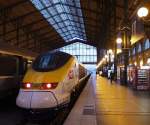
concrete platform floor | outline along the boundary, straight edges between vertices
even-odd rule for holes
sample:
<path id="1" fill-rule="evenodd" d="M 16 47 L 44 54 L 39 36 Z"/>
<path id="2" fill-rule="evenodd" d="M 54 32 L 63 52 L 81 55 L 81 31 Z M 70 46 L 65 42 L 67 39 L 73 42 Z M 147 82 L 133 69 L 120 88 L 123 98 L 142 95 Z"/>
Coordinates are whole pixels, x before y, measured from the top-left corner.
<path id="1" fill-rule="evenodd" d="M 96 97 L 96 109 L 97 125 L 150 125 L 150 92 L 138 91 L 133 90 L 128 87 L 124 86 L 121 86 L 121 85 L 114 82 L 112 83 L 110 83 L 110 81 L 103 77 L 97 76 L 96 81 L 95 91 Z"/>
<path id="2" fill-rule="evenodd" d="M 150 92 L 132 90 L 131 88 L 124 86 L 114 82 L 114 80 L 112 84 L 107 78 L 105 78 L 97 75 L 97 76 L 93 74 L 89 80 L 87 84 L 76 103 L 65 122 L 64 125 L 150 125 Z"/>
<path id="3" fill-rule="evenodd" d="M 93 82 L 97 79 L 92 79 L 95 77 L 91 77 L 88 81 L 87 85 L 86 85 L 77 101 L 74 106 L 66 120 L 65 119 L 64 125 L 96 125 L 96 121 L 95 104 L 95 97 L 93 85 L 95 85 L 95 82 Z"/>

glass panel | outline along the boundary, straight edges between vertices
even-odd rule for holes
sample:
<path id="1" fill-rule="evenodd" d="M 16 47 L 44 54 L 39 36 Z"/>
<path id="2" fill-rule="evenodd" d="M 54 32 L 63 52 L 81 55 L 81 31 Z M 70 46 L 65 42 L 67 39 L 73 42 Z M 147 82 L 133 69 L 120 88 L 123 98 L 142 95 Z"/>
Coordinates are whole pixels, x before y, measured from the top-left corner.
<path id="1" fill-rule="evenodd" d="M 78 61 L 86 63 L 86 62 L 89 63 L 87 62 L 96 63 L 97 61 L 97 51 L 96 47 L 95 47 L 81 43 L 77 43 L 79 42 L 75 43 L 74 43 L 70 45 L 63 47 L 66 51 L 67 49 L 67 53 L 71 54 L 77 57 L 78 59 Z M 61 47 L 60 50 L 62 50 Z"/>
<path id="2" fill-rule="evenodd" d="M 60 15 L 63 20 L 67 20 L 68 19 L 66 14 L 60 14 Z"/>
<path id="3" fill-rule="evenodd" d="M 69 27 L 68 28 L 70 27 L 67 25 L 71 25 L 70 24 L 69 20 L 65 20 L 67 21 L 64 21 L 65 25 Z"/>
<path id="4" fill-rule="evenodd" d="M 50 12 L 51 16 L 54 16 L 57 14 L 56 8 L 55 10 L 54 7 L 49 7 L 48 10 Z M 55 17 L 53 17 L 53 18 L 54 18 Z"/>
<path id="5" fill-rule="evenodd" d="M 80 8 L 80 0 L 74 0 L 76 1 L 68 0 L 31 0 L 31 1 L 38 10 L 45 8 L 45 9 L 41 11 L 42 15 L 46 18 L 50 17 L 47 20 L 55 29 L 62 37 L 66 42 L 67 42 L 77 38 L 85 41 L 86 39 L 85 31 L 83 22 L 82 11 Z M 62 28 L 66 29 L 65 32 L 69 32 L 68 37 L 67 37 L 64 36 L 61 31 L 57 29 Z M 58 26 L 53 24 L 55 24 L 58 23 Z M 71 32 L 74 31 L 74 34 Z M 66 37 L 67 39 L 67 41 L 66 41 Z M 77 16 L 72 16 L 75 15 Z M 82 33 L 81 31 L 82 29 Z M 72 6 L 69 6 L 70 5 Z M 49 8 L 46 8 L 47 7 Z M 64 33 L 64 30 L 63 31 Z M 82 37 L 83 36 L 85 37 Z"/>
<path id="6" fill-rule="evenodd" d="M 62 5 L 58 4 L 54 7 L 56 7 L 58 13 L 60 13 L 64 12 Z"/>
<path id="7" fill-rule="evenodd" d="M 41 12 L 44 17 L 46 18 L 50 17 L 48 12 L 46 10 L 42 10 Z"/>
<path id="8" fill-rule="evenodd" d="M 63 32 L 67 32 L 67 29 L 66 28 L 62 28 Z"/>
<path id="9" fill-rule="evenodd" d="M 77 2 L 76 0 L 76 6 L 79 7 L 80 7 L 80 2 Z"/>
<path id="10" fill-rule="evenodd" d="M 83 14 L 82 13 L 81 9 L 77 9 L 77 12 L 79 16 Z"/>
<path id="11" fill-rule="evenodd" d="M 61 20 L 60 16 L 56 15 L 58 16 L 55 16 L 55 19 L 57 23 L 61 21 Z"/>
<path id="12" fill-rule="evenodd" d="M 31 0 L 31 1 L 35 6 L 36 8 L 40 10 L 40 9 L 44 8 L 40 1 L 38 0 Z"/>
<path id="13" fill-rule="evenodd" d="M 60 2 L 60 0 L 50 0 L 55 4 L 56 4 Z"/>
<path id="14" fill-rule="evenodd" d="M 64 27 L 64 23 L 62 22 L 57 24 L 61 27 Z"/>
<path id="15" fill-rule="evenodd" d="M 58 29 L 58 32 L 62 34 L 62 30 L 60 29 Z"/>
<path id="16" fill-rule="evenodd" d="M 53 25 L 55 29 L 59 29 L 59 27 L 56 23 L 55 25 Z"/>
<path id="17" fill-rule="evenodd" d="M 47 0 L 42 0 L 43 4 L 47 6 L 45 7 L 50 6 L 53 4 L 49 2 L 51 1 Z"/>
<path id="18" fill-rule="evenodd" d="M 55 20 L 53 18 L 49 18 L 48 21 L 49 23 L 50 21 L 52 25 L 55 24 Z"/>

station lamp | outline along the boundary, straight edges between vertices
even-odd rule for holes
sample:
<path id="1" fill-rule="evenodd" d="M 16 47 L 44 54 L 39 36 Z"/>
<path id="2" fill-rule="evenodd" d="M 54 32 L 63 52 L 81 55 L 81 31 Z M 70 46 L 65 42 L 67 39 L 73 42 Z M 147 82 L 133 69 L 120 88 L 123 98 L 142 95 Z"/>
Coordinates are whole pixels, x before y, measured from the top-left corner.
<path id="1" fill-rule="evenodd" d="M 143 66 L 143 60 L 141 60 L 140 63 L 140 67 Z"/>
<path id="2" fill-rule="evenodd" d="M 102 59 L 102 61 L 106 61 L 106 57 Z"/>
<path id="3" fill-rule="evenodd" d="M 108 52 L 110 54 L 114 53 L 113 52 L 112 49 L 109 49 Z"/>
<path id="4" fill-rule="evenodd" d="M 117 54 L 118 54 L 122 52 L 122 49 L 117 49 Z"/>
<path id="5" fill-rule="evenodd" d="M 134 65 L 137 66 L 137 62 L 134 62 Z"/>
<path id="6" fill-rule="evenodd" d="M 105 55 L 105 59 L 108 59 L 108 55 Z"/>
<path id="7" fill-rule="evenodd" d="M 137 12 L 138 17 L 142 18 L 147 16 L 149 12 L 148 8 L 144 7 L 140 7 Z"/>
<path id="8" fill-rule="evenodd" d="M 122 39 L 123 38 L 119 37 L 116 39 L 117 47 L 116 53 L 118 54 L 122 52 Z"/>
<path id="9" fill-rule="evenodd" d="M 122 43 L 122 39 L 118 37 L 116 40 L 117 45 L 118 44 L 121 44 Z"/>
<path id="10" fill-rule="evenodd" d="M 147 64 L 150 64 L 150 58 L 147 59 Z"/>
<path id="11" fill-rule="evenodd" d="M 150 20 L 150 13 L 149 15 L 150 7 L 150 2 L 149 2 L 145 0 L 146 1 L 142 1 L 140 6 L 137 11 L 137 16 L 145 23 L 149 22 Z"/>

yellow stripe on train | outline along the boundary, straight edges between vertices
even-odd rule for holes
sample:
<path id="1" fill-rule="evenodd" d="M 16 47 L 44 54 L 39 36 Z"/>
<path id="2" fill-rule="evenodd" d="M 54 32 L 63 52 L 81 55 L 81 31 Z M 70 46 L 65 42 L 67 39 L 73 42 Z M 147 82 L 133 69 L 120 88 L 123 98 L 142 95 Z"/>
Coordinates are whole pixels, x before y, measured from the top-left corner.
<path id="1" fill-rule="evenodd" d="M 47 72 L 38 72 L 30 68 L 27 72 L 23 80 L 23 83 L 28 83 L 26 82 L 34 83 L 38 83 L 36 84 L 40 83 L 44 83 L 55 82 L 59 82 L 63 81 L 66 75 L 69 71 L 69 70 L 75 63 L 76 62 L 74 57 L 72 57 L 65 65 L 61 67 L 56 70 L 51 71 Z"/>

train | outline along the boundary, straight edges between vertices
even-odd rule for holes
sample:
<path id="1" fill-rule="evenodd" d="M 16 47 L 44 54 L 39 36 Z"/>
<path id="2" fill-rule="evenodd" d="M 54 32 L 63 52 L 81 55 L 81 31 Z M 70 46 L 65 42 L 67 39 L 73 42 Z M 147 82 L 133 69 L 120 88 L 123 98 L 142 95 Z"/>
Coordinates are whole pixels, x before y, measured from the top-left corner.
<path id="1" fill-rule="evenodd" d="M 27 69 L 28 61 L 27 59 L 20 56 L 14 55 L 12 55 L 0 53 L 0 99 L 4 99 L 8 97 L 9 96 L 16 94 L 19 90 L 20 86 L 19 84 L 23 77 L 23 76 L 25 73 Z"/>
<path id="2" fill-rule="evenodd" d="M 79 64 L 75 57 L 69 54 L 59 51 L 55 51 L 57 52 L 46 52 L 38 56 L 33 62 L 31 66 L 26 73 L 21 84 L 20 90 L 18 95 L 16 99 L 16 105 L 20 107 L 20 108 L 33 110 L 50 109 L 55 109 L 60 107 L 69 103 L 71 99 L 71 93 L 76 90 L 76 87 L 79 86 L 80 82 L 79 81 L 84 78 L 88 75 L 88 71 L 87 70 L 83 65 Z"/>

